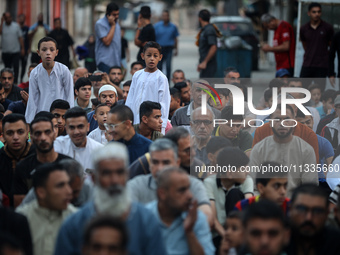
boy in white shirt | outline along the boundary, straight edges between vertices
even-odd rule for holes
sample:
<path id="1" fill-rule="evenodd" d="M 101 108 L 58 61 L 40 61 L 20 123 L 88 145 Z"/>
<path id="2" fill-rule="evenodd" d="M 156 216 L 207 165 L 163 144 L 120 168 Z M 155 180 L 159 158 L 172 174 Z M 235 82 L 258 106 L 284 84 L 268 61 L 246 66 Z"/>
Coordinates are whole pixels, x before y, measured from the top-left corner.
<path id="1" fill-rule="evenodd" d="M 90 133 L 88 136 L 90 138 L 104 145 L 108 143 L 108 141 L 106 138 L 105 134 L 106 130 L 104 124 L 106 123 L 108 112 L 109 114 L 110 108 L 110 107 L 105 104 L 100 104 L 96 107 L 95 112 L 94 116 L 93 114 L 94 119 L 98 122 L 98 127 L 91 132 Z"/>
<path id="2" fill-rule="evenodd" d="M 139 124 L 140 121 L 139 112 L 140 105 L 145 101 L 150 101 L 157 102 L 161 104 L 161 109 L 163 123 L 162 124 L 162 132 L 164 136 L 169 112 L 171 98 L 169 90 L 169 84 L 166 76 L 157 68 L 158 62 L 162 59 L 161 48 L 159 44 L 155 42 L 151 41 L 146 43 L 143 50 L 141 54 L 142 59 L 145 60 L 146 68 L 138 71 L 134 74 L 127 99 L 125 105 L 129 107 L 132 111 L 134 115 L 134 124 Z"/>
<path id="3" fill-rule="evenodd" d="M 30 123 L 38 112 L 43 111 L 49 111 L 52 102 L 57 99 L 62 99 L 68 101 L 71 108 L 74 106 L 73 78 L 67 66 L 53 60 L 58 54 L 57 43 L 53 38 L 45 37 L 39 41 L 37 54 L 42 58 L 42 63 L 32 70 L 29 81 L 29 93 L 30 95 L 28 99 L 25 117 L 27 122 Z"/>

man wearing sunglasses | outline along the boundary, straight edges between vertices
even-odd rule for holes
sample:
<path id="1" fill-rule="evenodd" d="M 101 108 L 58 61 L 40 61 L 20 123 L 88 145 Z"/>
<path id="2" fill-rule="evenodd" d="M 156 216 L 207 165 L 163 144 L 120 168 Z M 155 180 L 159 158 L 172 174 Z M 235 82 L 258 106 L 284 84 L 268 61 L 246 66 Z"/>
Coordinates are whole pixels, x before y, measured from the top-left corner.
<path id="1" fill-rule="evenodd" d="M 292 237 L 287 252 L 289 254 L 340 254 L 340 232 L 325 225 L 329 211 L 328 206 L 329 206 L 328 195 L 324 189 L 313 184 L 303 184 L 294 190 L 291 201 L 290 220 Z"/>

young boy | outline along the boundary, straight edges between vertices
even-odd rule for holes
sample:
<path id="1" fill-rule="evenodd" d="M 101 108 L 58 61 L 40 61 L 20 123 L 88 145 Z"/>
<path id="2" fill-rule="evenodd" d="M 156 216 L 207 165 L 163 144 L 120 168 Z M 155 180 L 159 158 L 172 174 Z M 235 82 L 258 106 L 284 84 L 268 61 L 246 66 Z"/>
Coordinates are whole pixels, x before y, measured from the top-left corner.
<path id="1" fill-rule="evenodd" d="M 334 102 L 336 95 L 336 91 L 331 89 L 330 89 L 325 91 L 324 91 L 321 97 L 322 104 L 323 105 L 316 108 L 318 110 L 320 117 L 320 119 L 324 118 L 326 115 L 330 114 L 333 108 Z"/>
<path id="2" fill-rule="evenodd" d="M 110 108 L 110 107 L 105 104 L 100 104 L 96 107 L 95 112 L 94 116 L 93 114 L 94 119 L 98 122 L 98 127 L 91 132 L 90 133 L 88 136 L 88 137 L 93 139 L 98 142 L 104 145 L 108 143 L 108 141 L 106 138 L 105 133 L 105 129 L 106 131 L 104 124 L 106 123 L 108 112 L 109 114 Z"/>
<path id="3" fill-rule="evenodd" d="M 92 104 L 90 99 L 91 97 L 92 82 L 88 78 L 80 77 L 75 83 L 75 93 L 77 97 L 75 100 L 74 105 L 80 107 L 86 111 L 86 113 L 90 113 L 88 112 L 92 111 Z"/>
<path id="4" fill-rule="evenodd" d="M 54 61 L 55 57 L 58 55 L 57 44 L 53 38 L 45 37 L 39 41 L 37 54 L 42 58 L 42 63 L 32 70 L 29 81 L 29 91 L 30 95 L 28 99 L 27 107 L 25 116 L 28 123 L 32 121 L 35 115 L 40 111 L 49 111 L 52 102 L 57 99 L 62 99 L 69 102 L 71 109 L 74 105 L 73 81 L 72 76 L 67 66 Z"/>
<path id="5" fill-rule="evenodd" d="M 157 67 L 158 62 L 162 59 L 161 48 L 159 44 L 152 41 L 145 44 L 141 57 L 145 60 L 146 68 L 135 73 L 132 79 L 132 83 L 127 98 L 125 105 L 129 107 L 132 111 L 134 115 L 134 124 L 139 124 L 140 120 L 139 111 L 140 105 L 145 101 L 150 101 L 157 102 L 161 104 L 161 110 L 163 123 L 162 124 L 162 133 L 164 136 L 168 117 L 170 105 L 171 98 L 169 90 L 169 86 L 167 78 Z"/>
<path id="6" fill-rule="evenodd" d="M 310 106 L 313 107 L 320 107 L 322 106 L 322 102 L 320 102 L 321 94 L 321 88 L 316 84 L 311 84 L 308 88 L 311 94 Z"/>

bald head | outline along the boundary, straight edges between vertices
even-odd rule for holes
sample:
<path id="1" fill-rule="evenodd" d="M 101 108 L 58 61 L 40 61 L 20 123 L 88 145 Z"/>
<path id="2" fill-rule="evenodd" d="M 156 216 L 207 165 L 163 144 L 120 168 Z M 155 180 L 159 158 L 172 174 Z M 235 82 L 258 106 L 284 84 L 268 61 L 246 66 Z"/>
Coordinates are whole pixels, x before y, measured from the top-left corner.
<path id="1" fill-rule="evenodd" d="M 173 180 L 172 176 L 175 174 L 178 174 L 188 176 L 188 175 L 185 171 L 178 167 L 168 167 L 170 168 L 166 168 L 158 173 L 157 182 L 157 188 L 160 189 L 168 189 L 171 185 L 172 187 Z"/>
<path id="2" fill-rule="evenodd" d="M 75 71 L 73 77 L 74 85 L 76 81 L 80 78 L 85 76 L 86 73 L 87 75 L 88 71 L 86 68 L 82 67 L 78 67 Z"/>

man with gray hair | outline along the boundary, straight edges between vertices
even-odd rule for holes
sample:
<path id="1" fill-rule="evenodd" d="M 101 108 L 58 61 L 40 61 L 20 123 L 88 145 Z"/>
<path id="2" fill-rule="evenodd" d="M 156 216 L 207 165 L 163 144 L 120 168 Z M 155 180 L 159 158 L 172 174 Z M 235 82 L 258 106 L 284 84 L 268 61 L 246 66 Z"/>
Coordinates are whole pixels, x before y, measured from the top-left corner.
<path id="1" fill-rule="evenodd" d="M 264 44 L 261 49 L 265 52 L 273 52 L 275 56 L 276 64 L 276 70 L 285 69 L 289 71 L 291 76 L 294 76 L 295 47 L 295 41 L 294 32 L 292 27 L 287 21 L 279 20 L 273 16 L 269 14 L 265 14 L 261 17 L 261 21 L 265 29 L 274 31 L 273 46 L 269 46 L 268 44 Z"/>
<path id="2" fill-rule="evenodd" d="M 166 252 L 160 229 L 153 214 L 139 203 L 132 202 L 127 193 L 126 184 L 128 177 L 127 169 L 129 162 L 128 150 L 124 144 L 112 142 L 97 150 L 93 154 L 93 163 L 95 170 L 93 174 L 94 186 L 93 199 L 81 208 L 78 212 L 67 219 L 62 226 L 59 233 L 56 244 L 55 255 L 63 254 L 64 255 L 80 255 L 83 243 L 82 238 L 82 234 L 87 223 L 94 217 L 101 214 L 109 214 L 125 221 L 126 226 L 130 234 L 129 238 L 128 249 L 129 254 L 141 254 L 150 255 L 166 254 Z"/>
<path id="3" fill-rule="evenodd" d="M 179 167 L 180 163 L 180 159 L 178 156 L 178 148 L 176 144 L 172 141 L 168 139 L 164 138 L 159 138 L 151 144 L 149 148 L 150 154 L 150 174 L 144 175 L 140 175 L 128 181 L 127 186 L 128 192 L 132 201 L 137 201 L 145 204 L 152 201 L 157 199 L 157 194 L 156 194 L 158 175 L 162 172 L 165 167 L 170 166 Z M 194 196 L 198 204 L 198 208 L 202 210 L 207 216 L 209 221 L 212 216 L 210 205 L 206 192 L 205 188 L 202 182 L 196 178 L 190 175 L 188 175 L 190 182 L 190 190 Z"/>
<path id="4" fill-rule="evenodd" d="M 84 171 L 82 166 L 75 160 L 70 158 L 68 159 L 64 159 L 58 162 L 62 165 L 67 172 L 70 178 L 70 186 L 72 190 L 72 198 L 71 203 L 76 207 L 80 207 L 86 203 L 92 196 L 92 187 L 90 183 L 84 181 Z M 20 205 L 19 208 L 28 203 L 36 199 L 36 195 L 33 188 L 31 188 Z"/>
<path id="5" fill-rule="evenodd" d="M 190 189 L 191 184 L 190 179 L 186 172 L 177 167 L 173 167 L 162 170 L 159 174 L 157 181 L 157 195 L 158 201 L 154 201 L 145 206 L 152 211 L 159 224 L 162 228 L 162 232 L 164 240 L 166 246 L 167 254 L 214 254 L 214 247 L 209 226 L 203 213 L 199 210 L 197 210 L 197 201 L 193 199 L 193 195 Z"/>

